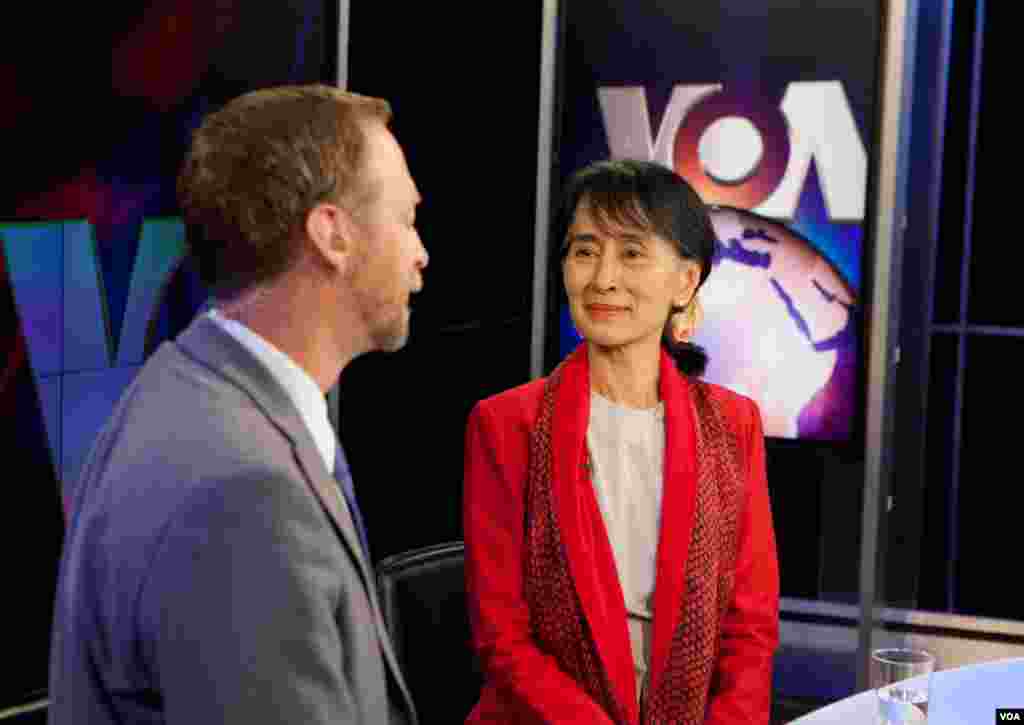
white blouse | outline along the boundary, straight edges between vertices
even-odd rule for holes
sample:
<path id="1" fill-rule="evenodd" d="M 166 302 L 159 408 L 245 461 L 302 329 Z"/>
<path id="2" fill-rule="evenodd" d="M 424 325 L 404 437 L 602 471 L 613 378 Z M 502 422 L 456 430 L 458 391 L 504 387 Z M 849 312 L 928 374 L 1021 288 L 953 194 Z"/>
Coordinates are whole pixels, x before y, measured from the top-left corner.
<path id="1" fill-rule="evenodd" d="M 592 478 L 598 503 L 606 526 L 625 601 L 639 697 L 649 668 L 653 594 L 656 575 L 656 561 L 662 497 L 665 432 L 663 402 L 654 408 L 638 409 L 622 406 L 592 392 L 587 440 L 592 468 Z"/>

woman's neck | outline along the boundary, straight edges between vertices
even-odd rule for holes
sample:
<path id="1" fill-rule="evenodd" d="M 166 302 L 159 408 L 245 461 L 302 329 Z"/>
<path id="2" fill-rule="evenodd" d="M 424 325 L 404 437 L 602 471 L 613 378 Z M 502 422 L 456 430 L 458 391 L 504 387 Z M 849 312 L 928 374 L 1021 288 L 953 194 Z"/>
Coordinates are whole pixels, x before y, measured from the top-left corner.
<path id="1" fill-rule="evenodd" d="M 650 349 L 637 349 L 633 346 L 609 348 L 588 343 L 588 355 L 591 390 L 619 405 L 640 409 L 656 407 L 659 401 L 658 389 L 660 362 L 660 344 L 651 355 Z"/>

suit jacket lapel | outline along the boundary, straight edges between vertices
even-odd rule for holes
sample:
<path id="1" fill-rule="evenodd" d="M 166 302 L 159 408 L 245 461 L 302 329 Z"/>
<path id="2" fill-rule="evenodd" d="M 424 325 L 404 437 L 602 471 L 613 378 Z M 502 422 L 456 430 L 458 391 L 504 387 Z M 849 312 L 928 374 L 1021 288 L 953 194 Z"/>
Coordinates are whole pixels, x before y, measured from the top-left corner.
<path id="1" fill-rule="evenodd" d="M 307 483 L 329 515 L 335 530 L 349 551 L 350 556 L 356 561 L 365 583 L 375 582 L 369 562 L 366 561 L 351 514 L 340 493 L 337 482 L 331 473 L 326 471 L 322 457 L 307 432 L 303 430 L 297 440 L 293 441 L 296 460 L 306 476 Z"/>
<path id="2" fill-rule="evenodd" d="M 620 703 L 635 722 L 638 716 L 633 662 L 627 624 L 625 603 L 608 535 L 589 473 L 585 469 L 590 402 L 589 372 L 585 346 L 581 345 L 563 367 L 561 381 L 556 392 L 551 436 L 553 492 L 560 521 L 560 530 L 573 580 L 603 665 Z"/>
<path id="3" fill-rule="evenodd" d="M 376 587 L 376 580 L 370 563 L 366 561 L 353 519 L 339 489 L 338 484 L 332 473 L 327 473 L 321 456 L 310 436 L 303 425 L 303 440 L 295 444 L 295 456 L 306 476 L 307 482 L 331 517 L 335 530 L 349 550 L 350 555 L 356 560 L 366 585 L 377 631 L 385 658 L 392 670 L 395 680 L 409 703 L 413 702 L 403 677 L 379 605 Z"/>
<path id="4" fill-rule="evenodd" d="M 380 611 L 374 573 L 364 554 L 353 520 L 332 473 L 327 470 L 310 433 L 283 387 L 276 381 L 266 367 L 237 341 L 204 315 L 196 319 L 176 342 L 192 357 L 218 372 L 247 393 L 275 427 L 290 441 L 296 460 L 304 474 L 308 485 L 327 512 L 334 529 L 355 562 L 367 592 L 385 659 L 393 671 L 394 679 L 410 704 L 412 700 L 404 680 Z"/>
<path id="5" fill-rule="evenodd" d="M 336 486 L 331 473 L 327 471 L 310 433 L 287 393 L 261 362 L 213 321 L 203 315 L 177 340 L 183 348 L 223 375 L 249 395 L 266 416 L 269 422 L 291 443 L 296 460 L 305 474 L 309 486 L 328 513 L 336 531 L 354 560 L 368 588 L 373 582 L 372 572 L 364 558 L 355 528 L 347 508 L 333 490 Z"/>
<path id="6" fill-rule="evenodd" d="M 656 687 L 665 669 L 673 636 L 678 625 L 686 577 L 685 569 L 695 513 L 697 470 L 696 454 L 697 442 L 696 418 L 690 395 L 689 384 L 676 368 L 670 356 L 662 350 L 660 365 L 660 394 L 665 406 L 665 448 L 662 508 L 657 557 L 650 680 L 652 688 Z"/>

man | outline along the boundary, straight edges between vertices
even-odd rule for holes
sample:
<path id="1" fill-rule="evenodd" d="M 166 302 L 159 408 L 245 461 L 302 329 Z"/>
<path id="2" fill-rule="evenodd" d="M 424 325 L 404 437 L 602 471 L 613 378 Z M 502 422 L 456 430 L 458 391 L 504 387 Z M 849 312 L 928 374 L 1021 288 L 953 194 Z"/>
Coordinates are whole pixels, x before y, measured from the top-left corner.
<path id="1" fill-rule="evenodd" d="M 215 297 L 214 308 L 153 354 L 112 413 L 68 497 L 70 517 L 57 594 L 51 668 L 51 723 L 239 723 L 416 723 L 415 713 L 382 622 L 361 521 L 342 452 L 328 420 L 324 395 L 351 359 L 370 350 L 398 350 L 409 335 L 409 295 L 420 290 L 427 256 L 413 223 L 420 198 L 400 148 L 388 130 L 389 104 L 319 85 L 262 90 L 240 97 L 208 117 L 194 136 L 178 185 L 192 256 Z"/>

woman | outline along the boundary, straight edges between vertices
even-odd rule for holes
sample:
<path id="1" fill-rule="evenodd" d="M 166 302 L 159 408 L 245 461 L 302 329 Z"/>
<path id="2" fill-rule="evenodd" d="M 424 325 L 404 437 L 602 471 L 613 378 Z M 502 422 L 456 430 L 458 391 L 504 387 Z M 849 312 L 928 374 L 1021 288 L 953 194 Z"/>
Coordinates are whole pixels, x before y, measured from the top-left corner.
<path id="1" fill-rule="evenodd" d="M 564 206 L 572 218 L 562 248 L 562 270 L 572 318 L 585 341 L 549 376 L 481 401 L 468 421 L 464 501 L 467 583 L 474 644 L 487 678 L 469 723 L 768 723 L 771 663 L 778 640 L 778 570 L 765 473 L 763 436 L 756 404 L 728 390 L 697 380 L 707 362 L 703 350 L 687 341 L 698 316 L 695 292 L 711 270 L 715 241 L 706 209 L 692 189 L 672 171 L 648 162 L 597 162 L 575 175 Z"/>

